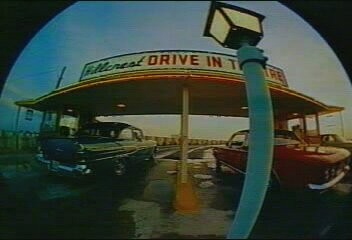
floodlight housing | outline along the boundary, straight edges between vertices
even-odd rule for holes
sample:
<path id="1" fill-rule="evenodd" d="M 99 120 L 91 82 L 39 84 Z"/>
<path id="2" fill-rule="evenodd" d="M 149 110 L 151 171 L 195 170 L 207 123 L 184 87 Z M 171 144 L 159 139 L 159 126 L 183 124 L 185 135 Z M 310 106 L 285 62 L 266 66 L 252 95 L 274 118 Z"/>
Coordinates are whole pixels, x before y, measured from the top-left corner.
<path id="1" fill-rule="evenodd" d="M 265 17 L 262 15 L 252 11 L 235 6 L 219 2 L 212 2 L 210 7 L 206 24 L 203 36 L 209 37 L 213 38 L 224 47 L 234 49 L 238 49 L 244 44 L 256 46 L 263 36 L 263 29 L 261 23 Z"/>

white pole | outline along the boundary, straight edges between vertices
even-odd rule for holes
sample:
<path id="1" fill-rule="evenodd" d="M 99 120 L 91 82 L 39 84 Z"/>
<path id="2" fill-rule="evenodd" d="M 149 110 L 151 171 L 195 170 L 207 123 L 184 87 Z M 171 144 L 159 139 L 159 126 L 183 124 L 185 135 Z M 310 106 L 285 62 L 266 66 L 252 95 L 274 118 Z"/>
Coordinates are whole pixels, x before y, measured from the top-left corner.
<path id="1" fill-rule="evenodd" d="M 181 137 L 182 141 L 181 150 L 181 183 L 187 183 L 187 174 L 188 176 L 187 170 L 188 150 L 188 129 L 189 109 L 189 90 L 187 86 L 183 86 L 182 95 L 182 106 L 181 127 Z"/>
<path id="2" fill-rule="evenodd" d="M 344 135 L 344 124 L 343 120 L 342 111 L 339 112 L 340 117 L 341 127 L 342 136 L 344 137 L 345 133 Z"/>

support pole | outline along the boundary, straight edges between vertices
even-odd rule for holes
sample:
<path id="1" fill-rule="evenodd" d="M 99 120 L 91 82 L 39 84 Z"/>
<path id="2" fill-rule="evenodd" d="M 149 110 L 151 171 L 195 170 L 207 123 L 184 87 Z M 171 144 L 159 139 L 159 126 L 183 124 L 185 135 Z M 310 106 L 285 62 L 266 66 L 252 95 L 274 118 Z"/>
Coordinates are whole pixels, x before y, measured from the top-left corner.
<path id="1" fill-rule="evenodd" d="M 177 179 L 176 184 L 176 194 L 174 204 L 176 211 L 181 214 L 195 214 L 199 213 L 200 209 L 200 203 L 194 188 L 192 178 L 188 179 L 188 171 L 187 167 L 188 153 L 188 132 L 189 110 L 189 90 L 187 85 L 184 85 L 182 91 L 182 105 L 181 128 L 181 169 L 178 169 Z"/>
<path id="2" fill-rule="evenodd" d="M 303 136 L 301 136 L 304 140 L 307 135 L 307 130 L 308 132 L 307 127 L 307 123 L 306 114 L 304 114 L 302 119 L 303 127 Z"/>
<path id="3" fill-rule="evenodd" d="M 60 123 L 62 115 L 62 110 L 57 110 L 56 112 L 55 127 L 55 133 L 59 135 L 61 134 L 60 131 Z"/>
<path id="4" fill-rule="evenodd" d="M 41 133 L 44 129 L 44 124 L 45 124 L 48 112 L 46 111 L 44 111 L 42 115 L 42 118 L 40 126 L 40 131 Z"/>
<path id="5" fill-rule="evenodd" d="M 270 93 L 264 75 L 263 67 L 267 59 L 263 55 L 263 51 L 253 46 L 244 45 L 238 51 L 238 58 L 246 80 L 246 89 L 249 113 L 250 126 L 249 149 L 244 185 L 235 218 L 230 228 L 227 238 L 232 239 L 239 239 L 248 238 L 258 216 L 262 206 L 270 179 L 273 153 L 273 141 L 274 135 L 272 103 Z"/>
<path id="6" fill-rule="evenodd" d="M 343 120 L 342 111 L 339 112 L 340 117 L 341 129 L 342 136 L 344 137 L 345 133 L 344 132 L 344 124 Z"/>
<path id="7" fill-rule="evenodd" d="M 20 115 L 21 110 L 21 106 L 18 106 L 18 108 L 16 116 L 15 128 L 16 140 L 15 138 L 16 142 L 16 150 L 19 150 L 19 135 L 18 130 Z M 16 158 L 16 174 L 18 171 L 18 158 Z"/>
<path id="8" fill-rule="evenodd" d="M 317 113 L 315 114 L 316 126 L 317 132 L 317 136 L 320 136 L 320 127 L 319 114 Z"/>
<path id="9" fill-rule="evenodd" d="M 188 151 L 188 136 L 189 116 L 189 91 L 188 86 L 184 85 L 182 91 L 182 106 L 181 127 L 181 137 L 182 141 L 181 152 L 181 183 L 186 183 L 187 181 L 188 173 L 187 169 Z"/>
<path id="10" fill-rule="evenodd" d="M 16 150 L 20 149 L 19 148 L 19 135 L 18 131 L 19 123 L 21 108 L 21 106 L 18 106 L 16 117 L 15 127 L 16 141 Z"/>
<path id="11" fill-rule="evenodd" d="M 81 114 L 80 112 L 77 112 L 77 121 L 76 128 L 74 133 L 75 135 L 80 128 Z"/>

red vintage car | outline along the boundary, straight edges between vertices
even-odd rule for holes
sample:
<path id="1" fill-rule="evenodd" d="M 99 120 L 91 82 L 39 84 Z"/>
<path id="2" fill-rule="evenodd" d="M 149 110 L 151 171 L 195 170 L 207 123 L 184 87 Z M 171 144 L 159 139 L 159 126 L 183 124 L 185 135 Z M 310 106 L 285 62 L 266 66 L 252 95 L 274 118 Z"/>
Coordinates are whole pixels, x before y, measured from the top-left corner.
<path id="1" fill-rule="evenodd" d="M 335 147 L 309 146 L 295 135 L 292 131 L 284 130 L 275 130 L 274 137 L 274 149 L 272 170 L 271 179 L 271 184 L 285 188 L 295 189 L 304 188 L 316 189 L 320 190 L 330 188 L 341 180 L 349 170 L 350 152 L 344 149 Z M 245 174 L 248 151 L 248 144 L 249 130 L 243 130 L 233 134 L 225 146 L 214 147 L 213 151 L 216 161 L 217 171 L 220 171 L 222 165 L 226 166 L 233 170 Z"/>

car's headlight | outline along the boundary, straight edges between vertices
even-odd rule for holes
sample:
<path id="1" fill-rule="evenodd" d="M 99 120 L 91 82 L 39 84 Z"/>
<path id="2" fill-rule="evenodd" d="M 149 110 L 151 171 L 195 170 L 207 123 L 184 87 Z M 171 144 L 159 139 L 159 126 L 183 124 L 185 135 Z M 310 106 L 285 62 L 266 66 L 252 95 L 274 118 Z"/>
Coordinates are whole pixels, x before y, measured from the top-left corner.
<path id="1" fill-rule="evenodd" d="M 328 180 L 330 177 L 330 173 L 329 169 L 326 169 L 324 172 L 324 176 L 325 180 Z"/>
<path id="2" fill-rule="evenodd" d="M 331 175 L 331 176 L 335 176 L 336 171 L 334 167 L 333 168 L 332 167 L 330 171 Z"/>

